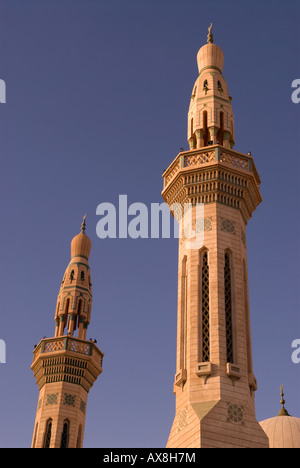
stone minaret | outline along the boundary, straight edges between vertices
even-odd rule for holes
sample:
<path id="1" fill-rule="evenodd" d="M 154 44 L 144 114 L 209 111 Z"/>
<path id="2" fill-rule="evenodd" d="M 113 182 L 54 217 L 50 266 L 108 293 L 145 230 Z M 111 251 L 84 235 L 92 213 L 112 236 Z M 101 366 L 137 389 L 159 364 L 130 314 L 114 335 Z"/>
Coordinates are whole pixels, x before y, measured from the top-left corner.
<path id="1" fill-rule="evenodd" d="M 80 233 L 73 238 L 71 245 L 71 259 L 63 278 L 58 296 L 55 317 L 55 337 L 42 339 L 35 348 L 32 367 L 39 389 L 39 396 L 32 442 L 32 448 L 81 448 L 83 444 L 87 399 L 88 393 L 94 382 L 102 371 L 103 354 L 93 341 L 86 339 L 87 328 L 90 322 L 92 301 L 92 288 L 90 270 L 88 260 L 91 247 L 91 241 L 85 233 L 85 216 Z"/>
<path id="2" fill-rule="evenodd" d="M 248 285 L 246 235 L 246 226 L 254 211 L 261 201 L 260 180 L 252 156 L 234 150 L 234 119 L 227 84 L 223 76 L 223 52 L 214 42 L 210 26 L 207 43 L 199 51 L 197 57 L 199 75 L 193 88 L 188 115 L 188 140 L 190 149 L 179 153 L 163 175 L 164 185 L 162 194 L 172 213 L 178 219 L 182 235 L 179 240 L 177 347 L 177 364 L 174 386 L 176 401 L 176 412 L 167 447 L 187 448 L 192 447 L 268 447 L 268 439 L 256 420 L 255 413 L 254 393 L 257 387 L 252 364 L 251 337 Z M 187 215 L 196 241 L 182 229 Z"/>

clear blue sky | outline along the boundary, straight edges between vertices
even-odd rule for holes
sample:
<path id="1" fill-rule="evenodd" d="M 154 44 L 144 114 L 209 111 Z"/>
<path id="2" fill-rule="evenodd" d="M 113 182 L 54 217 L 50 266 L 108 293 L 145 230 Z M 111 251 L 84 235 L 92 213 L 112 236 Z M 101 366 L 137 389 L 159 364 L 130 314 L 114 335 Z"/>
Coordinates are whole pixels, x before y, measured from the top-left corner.
<path id="1" fill-rule="evenodd" d="M 196 53 L 206 41 L 208 25 L 213 22 L 214 40 L 224 51 L 224 74 L 230 90 L 235 118 L 236 150 L 253 155 L 262 181 L 261 189 L 263 201 L 250 221 L 247 230 L 253 357 L 258 386 L 256 394 L 256 413 L 259 420 L 276 415 L 280 408 L 279 385 L 284 384 L 287 410 L 300 418 L 299 391 L 300 366 L 291 362 L 291 342 L 300 338 L 299 285 L 299 128 L 300 106 L 291 102 L 291 81 L 300 77 L 299 30 L 299 1 L 105 0 L 0 0 L 0 77 L 7 85 L 7 104 L 0 104 L 1 210 L 1 306 L 0 337 L 7 345 L 7 364 L 0 364 L 0 447 L 29 447 L 31 442 L 38 395 L 38 390 L 30 367 L 33 347 L 44 335 L 53 337 L 55 304 L 62 276 L 69 261 L 71 239 L 79 232 L 83 214 L 87 212 L 87 233 L 92 241 L 91 262 L 93 291 L 92 320 L 88 332 L 105 354 L 103 373 L 89 393 L 84 447 L 165 447 L 174 414 L 175 400 L 172 392 L 175 369 L 177 294 L 177 241 L 173 239 L 99 239 L 96 234 L 96 206 L 102 202 L 117 203 L 119 194 L 127 194 L 128 202 L 161 203 L 162 173 L 182 147 L 188 149 L 186 141 L 187 113 L 192 88 L 197 76 Z"/>

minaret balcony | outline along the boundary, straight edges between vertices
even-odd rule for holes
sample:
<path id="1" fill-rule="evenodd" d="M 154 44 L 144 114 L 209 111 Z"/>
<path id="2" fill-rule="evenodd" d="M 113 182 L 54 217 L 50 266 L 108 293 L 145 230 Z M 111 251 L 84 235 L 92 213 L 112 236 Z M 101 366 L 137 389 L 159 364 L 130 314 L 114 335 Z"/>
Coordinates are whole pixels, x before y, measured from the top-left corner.
<path id="1" fill-rule="evenodd" d="M 213 145 L 195 150 L 184 151 L 180 152 L 168 168 L 163 172 L 164 186 L 164 191 L 170 183 L 172 183 L 176 175 L 182 170 L 187 171 L 195 167 L 212 165 L 218 162 L 222 164 L 226 167 L 233 168 L 244 171 L 246 176 L 248 173 L 253 174 L 258 185 L 260 185 L 261 182 L 252 157 L 231 149 L 226 148 L 220 145 Z"/>
<path id="2" fill-rule="evenodd" d="M 63 381 L 81 385 L 88 392 L 90 388 L 102 371 L 103 354 L 93 341 L 81 340 L 72 336 L 63 336 L 55 338 L 46 338 L 41 340 L 34 350 L 33 362 L 31 368 L 33 371 L 40 390 L 44 384 L 49 383 Z"/>
<path id="3" fill-rule="evenodd" d="M 246 224 L 261 201 L 259 186 L 261 182 L 251 154 L 246 155 L 224 147 L 218 144 L 195 150 L 180 152 L 169 167 L 163 174 L 164 186 L 162 193 L 163 198 L 170 207 L 178 202 L 181 206 L 188 204 L 219 202 L 240 210 Z"/>

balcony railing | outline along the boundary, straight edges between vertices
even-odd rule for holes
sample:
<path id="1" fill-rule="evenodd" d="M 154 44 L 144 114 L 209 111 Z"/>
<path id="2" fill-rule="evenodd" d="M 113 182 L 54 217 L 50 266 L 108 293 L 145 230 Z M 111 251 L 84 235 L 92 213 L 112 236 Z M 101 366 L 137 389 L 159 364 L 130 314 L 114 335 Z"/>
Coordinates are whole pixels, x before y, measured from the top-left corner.
<path id="1" fill-rule="evenodd" d="M 62 337 L 43 339 L 39 344 L 34 350 L 34 357 L 33 361 L 35 361 L 40 354 L 44 354 L 53 352 L 57 351 L 66 350 L 85 355 L 93 356 L 100 365 L 102 367 L 103 354 L 96 346 L 93 342 L 85 341 L 78 339 L 74 337 L 66 336 L 62 336 Z"/>
<path id="2" fill-rule="evenodd" d="M 241 153 L 223 147 L 219 145 L 212 146 L 190 151 L 179 153 L 173 162 L 163 174 L 164 182 L 164 189 L 166 188 L 180 170 L 184 169 L 185 170 L 192 169 L 204 165 L 210 165 L 217 162 L 249 173 L 253 173 L 254 176 L 258 185 L 260 184 L 260 179 L 255 166 L 253 159 L 250 155 L 247 156 Z"/>

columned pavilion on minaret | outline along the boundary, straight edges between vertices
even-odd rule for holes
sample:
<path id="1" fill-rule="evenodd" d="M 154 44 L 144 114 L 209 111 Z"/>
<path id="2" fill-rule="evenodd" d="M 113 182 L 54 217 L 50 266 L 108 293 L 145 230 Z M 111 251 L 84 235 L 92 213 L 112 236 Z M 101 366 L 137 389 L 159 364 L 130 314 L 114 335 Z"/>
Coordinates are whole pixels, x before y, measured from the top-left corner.
<path id="1" fill-rule="evenodd" d="M 179 240 L 178 263 L 178 298 L 176 370 L 174 388 L 176 403 L 175 416 L 167 444 L 168 448 L 212 448 L 216 447 L 241 448 L 269 448 L 268 438 L 256 420 L 254 396 L 257 386 L 252 360 L 247 258 L 246 226 L 256 208 L 261 202 L 260 179 L 251 153 L 244 154 L 233 149 L 235 143 L 234 122 L 231 100 L 223 73 L 223 51 L 213 41 L 212 26 L 210 26 L 206 44 L 200 48 L 197 57 L 199 74 L 192 91 L 188 115 L 188 137 L 189 149 L 178 154 L 163 175 L 164 184 L 162 195 L 175 217 L 174 206 L 181 206 L 179 224 L 183 227 L 185 214 L 184 206 L 191 204 L 189 214 L 194 232 L 202 236 L 201 245 L 191 246 L 191 239 L 183 234 Z M 197 220 L 197 206 L 202 206 L 201 215 Z"/>
<path id="2" fill-rule="evenodd" d="M 86 226 L 84 217 L 80 233 L 74 237 L 71 243 L 71 259 L 62 280 L 58 296 L 55 314 L 55 336 L 51 338 L 43 338 L 35 348 L 31 369 L 33 370 L 39 389 L 39 395 L 32 442 L 32 448 L 82 448 L 83 442 L 88 392 L 102 371 L 103 354 L 92 340 L 86 340 L 87 328 L 91 320 L 92 292 L 91 274 L 88 260 L 91 248 L 91 241 L 85 232 Z"/>

